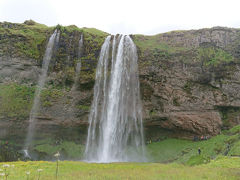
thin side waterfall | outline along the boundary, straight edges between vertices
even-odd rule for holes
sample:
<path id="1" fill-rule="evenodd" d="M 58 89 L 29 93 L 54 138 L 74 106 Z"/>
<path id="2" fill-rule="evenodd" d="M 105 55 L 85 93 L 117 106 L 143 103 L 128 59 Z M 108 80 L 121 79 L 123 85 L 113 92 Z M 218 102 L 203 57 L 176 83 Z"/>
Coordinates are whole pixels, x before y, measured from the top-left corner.
<path id="1" fill-rule="evenodd" d="M 100 56 L 96 72 L 96 80 L 94 88 L 94 95 L 89 120 L 88 134 L 85 152 L 85 157 L 87 161 L 96 162 L 111 162 L 134 161 L 145 161 L 144 151 L 145 147 L 144 143 L 142 119 L 142 111 L 139 86 L 138 71 L 138 60 L 136 47 L 131 38 L 128 36 L 118 35 L 120 36 L 114 36 L 111 42 L 111 36 L 107 37 L 101 49 Z M 109 55 L 111 50 L 111 56 Z"/>
<path id="2" fill-rule="evenodd" d="M 37 88 L 36 87 L 33 103 L 33 105 L 30 113 L 28 130 L 26 139 L 25 141 L 24 152 L 27 157 L 29 157 L 28 148 L 31 143 L 33 139 L 35 128 L 36 123 L 37 119 L 36 118 L 37 114 L 39 111 L 40 102 L 40 98 L 41 92 L 44 86 L 46 81 L 49 64 L 52 56 L 53 52 L 54 45 L 58 43 L 60 34 L 61 33 L 56 30 L 55 31 L 51 36 L 48 42 L 43 60 L 42 65 L 41 73 L 39 78 Z"/>
<path id="3" fill-rule="evenodd" d="M 76 90 L 78 81 L 80 76 L 81 66 L 81 61 L 80 59 L 82 54 L 83 46 L 83 35 L 82 33 L 79 41 L 78 53 L 78 57 L 79 61 L 76 66 L 75 73 L 74 83 L 71 90 L 74 91 L 72 90 Z"/>

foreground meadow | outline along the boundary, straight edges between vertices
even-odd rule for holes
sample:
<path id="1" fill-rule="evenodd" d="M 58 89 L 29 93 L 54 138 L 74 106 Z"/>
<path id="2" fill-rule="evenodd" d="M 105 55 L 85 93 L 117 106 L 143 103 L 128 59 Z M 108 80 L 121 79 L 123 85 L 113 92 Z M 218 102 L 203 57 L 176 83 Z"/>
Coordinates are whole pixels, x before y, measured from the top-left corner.
<path id="1" fill-rule="evenodd" d="M 144 179 L 182 179 L 186 180 L 191 179 L 212 179 L 210 180 L 219 179 L 234 180 L 240 179 L 240 157 L 219 157 L 215 160 L 211 160 L 211 163 L 194 166 L 188 166 L 180 164 L 172 163 L 168 164 L 152 163 L 119 163 L 103 164 L 89 163 L 73 161 L 60 161 L 59 165 L 58 180 L 77 180 L 82 179 L 86 180 L 91 179 L 91 180 L 98 179 Z M 38 161 L 32 161 L 24 162 L 20 161 L 18 162 L 12 162 L 8 163 L 11 167 L 7 167 L 7 172 L 9 173 L 8 180 L 27 180 L 25 179 L 33 180 L 40 179 L 45 180 L 49 180 L 56 179 L 56 162 Z M 4 163 L 0 163 L 1 170 L 5 171 L 4 170 L 3 165 L 7 163 Z M 2 176 L 0 178 L 3 179 L 6 177 Z M 28 176 L 26 172 L 30 173 Z"/>

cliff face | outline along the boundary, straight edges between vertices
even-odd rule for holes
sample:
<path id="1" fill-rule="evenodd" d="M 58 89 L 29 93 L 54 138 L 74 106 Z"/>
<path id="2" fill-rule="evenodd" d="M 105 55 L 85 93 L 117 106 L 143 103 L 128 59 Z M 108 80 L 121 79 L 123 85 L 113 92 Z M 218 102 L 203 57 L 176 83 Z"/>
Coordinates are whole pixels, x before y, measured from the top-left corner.
<path id="1" fill-rule="evenodd" d="M 173 32 L 152 36 L 134 36 L 135 43 L 137 44 L 139 51 L 139 67 L 142 93 L 144 108 L 143 107 L 146 126 L 150 133 L 154 131 L 156 135 L 161 132 L 171 134 L 178 137 L 191 137 L 191 135 L 217 135 L 222 129 L 230 127 L 240 123 L 240 63 L 239 59 L 240 41 L 240 31 L 236 29 L 217 27 L 216 28 L 186 31 Z"/>
<path id="2" fill-rule="evenodd" d="M 43 157 L 50 152 L 42 152 L 42 146 L 62 142 L 62 144 L 72 142 L 71 148 L 77 148 L 79 153 L 79 147 L 73 144 L 82 144 L 85 140 L 89 111 L 93 94 L 93 89 L 95 77 L 95 70 L 100 49 L 103 42 L 107 34 L 99 30 L 86 28 L 80 29 L 74 26 L 65 27 L 59 26 L 51 28 L 33 22 L 30 24 L 27 22 L 24 24 L 0 23 L 0 140 L 7 140 L 18 145 L 20 150 L 25 139 L 27 129 L 29 122 L 29 116 L 37 83 L 41 70 L 42 60 L 48 39 L 56 27 L 61 32 L 58 45 L 55 47 L 53 57 L 50 62 L 48 78 L 46 85 L 41 95 L 41 109 L 37 117 L 37 123 L 33 150 L 38 152 Z M 77 84 L 77 88 L 72 90 L 75 76 L 75 70 L 77 63 L 81 60 L 82 64 L 81 75 Z M 79 59 L 79 41 L 82 34 L 84 38 L 84 48 Z M 69 156 L 69 152 L 65 155 L 73 159 L 73 155 Z"/>
<path id="3" fill-rule="evenodd" d="M 138 49 L 139 59 L 139 69 L 145 130 L 146 138 L 157 139 L 163 135 L 190 138 L 194 135 L 215 135 L 220 133 L 221 129 L 230 127 L 240 123 L 240 30 L 234 29 L 217 27 L 217 28 L 186 31 L 177 31 L 153 36 L 131 35 Z M 82 144 L 85 140 L 89 112 L 93 95 L 93 89 L 97 62 L 102 43 L 108 34 L 98 30 L 85 28 L 81 29 L 74 26 L 65 27 L 57 26 L 61 33 L 59 43 L 54 52 L 54 57 L 51 61 L 47 84 L 41 95 L 41 110 L 38 116 L 36 139 L 44 137 L 52 137 L 56 140 L 64 139 Z M 42 59 L 47 41 L 54 29 L 29 21 L 24 24 L 0 23 L 0 132 L 1 139 L 16 139 L 20 142 L 24 141 L 28 124 L 29 114 L 38 77 L 40 72 Z M 82 64 L 80 78 L 77 84 L 77 89 L 72 90 L 76 64 L 81 58 Z M 84 37 L 84 46 L 82 54 L 78 59 L 78 42 L 82 33 Z"/>

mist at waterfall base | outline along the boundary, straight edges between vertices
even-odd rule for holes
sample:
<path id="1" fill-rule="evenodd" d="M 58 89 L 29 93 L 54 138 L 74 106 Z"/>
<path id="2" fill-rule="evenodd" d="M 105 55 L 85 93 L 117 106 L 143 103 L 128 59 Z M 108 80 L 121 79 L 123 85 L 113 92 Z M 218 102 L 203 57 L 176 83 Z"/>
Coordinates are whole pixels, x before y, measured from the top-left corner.
<path id="1" fill-rule="evenodd" d="M 30 145 L 31 145 L 34 135 L 35 128 L 37 119 L 36 117 L 37 117 L 39 110 L 40 102 L 40 98 L 41 92 L 44 86 L 46 81 L 49 64 L 52 57 L 54 45 L 58 43 L 60 34 L 56 29 L 49 39 L 46 49 L 43 59 L 41 73 L 38 82 L 37 87 L 35 91 L 32 109 L 31 110 L 29 120 L 29 124 L 26 138 L 23 152 L 26 158 L 31 158 L 28 151 Z"/>
<path id="2" fill-rule="evenodd" d="M 129 36 L 119 35 L 113 36 L 115 37 L 108 36 L 102 46 L 96 72 L 96 76 L 94 90 L 94 96 L 89 117 L 89 124 L 87 140 L 85 152 L 85 160 L 89 162 L 103 162 L 107 163 L 112 162 L 145 161 L 145 150 L 142 120 L 142 109 L 140 95 L 138 73 L 138 60 L 136 47 L 132 40 Z"/>

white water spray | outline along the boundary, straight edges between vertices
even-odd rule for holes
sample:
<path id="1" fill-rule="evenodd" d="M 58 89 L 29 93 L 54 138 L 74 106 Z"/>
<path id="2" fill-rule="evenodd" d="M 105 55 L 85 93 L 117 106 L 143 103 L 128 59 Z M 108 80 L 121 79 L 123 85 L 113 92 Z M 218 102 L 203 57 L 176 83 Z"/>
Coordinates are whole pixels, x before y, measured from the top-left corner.
<path id="1" fill-rule="evenodd" d="M 96 73 L 96 79 L 94 89 L 94 97 L 89 118 L 89 124 L 87 142 L 85 152 L 86 161 L 103 162 L 139 161 L 144 161 L 144 144 L 143 133 L 142 116 L 141 114 L 142 110 L 140 97 L 137 59 L 137 53 L 135 45 L 129 36 L 121 36 L 114 36 L 112 43 L 111 44 L 111 36 L 107 37 L 102 47 Z M 111 45 L 112 44 L 112 52 L 111 61 L 109 61 L 109 56 Z"/>

